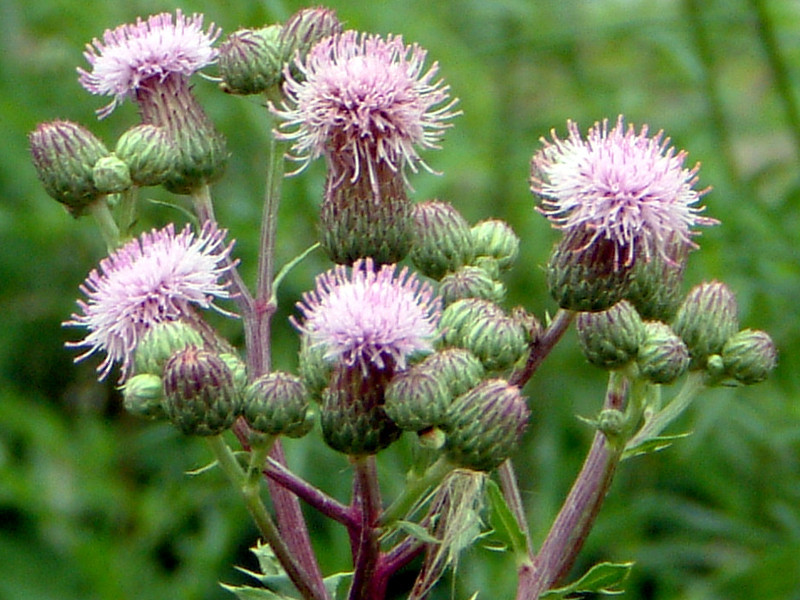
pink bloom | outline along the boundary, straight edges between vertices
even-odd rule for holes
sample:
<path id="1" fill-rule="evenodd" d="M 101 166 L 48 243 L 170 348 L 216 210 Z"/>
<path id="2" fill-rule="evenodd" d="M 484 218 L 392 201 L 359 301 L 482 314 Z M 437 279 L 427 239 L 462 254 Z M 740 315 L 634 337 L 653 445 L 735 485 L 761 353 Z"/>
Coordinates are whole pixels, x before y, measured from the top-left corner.
<path id="1" fill-rule="evenodd" d="M 416 173 L 418 163 L 426 167 L 415 148 L 437 148 L 444 131 L 450 124 L 446 122 L 458 113 L 451 110 L 456 100 L 449 101 L 448 88 L 441 80 L 433 81 L 439 68 L 436 63 L 424 71 L 426 51 L 416 45 L 405 46 L 400 36 L 381 37 L 349 31 L 324 39 L 314 46 L 303 63 L 296 65 L 301 75 L 295 78 L 287 70 L 285 88 L 288 101 L 281 110 L 273 107 L 273 111 L 282 121 L 279 136 L 293 143 L 291 150 L 296 158 L 305 164 L 325 153 L 335 177 L 348 176 L 354 183 L 365 171 L 372 185 L 376 188 L 376 170 L 382 163 L 394 172 L 403 172 L 406 166 Z"/>
<path id="2" fill-rule="evenodd" d="M 407 357 L 416 352 L 431 352 L 441 307 L 441 299 L 434 297 L 430 284 L 421 282 L 405 268 L 395 277 L 396 265 L 383 265 L 377 272 L 371 259 L 355 261 L 352 270 L 340 265 L 316 278 L 316 290 L 304 294 L 302 302 L 296 304 L 305 317 L 301 325 L 293 319 L 295 326 L 307 336 L 311 347 L 320 346 L 325 347 L 325 359 L 332 361 L 341 361 L 347 366 L 359 366 L 366 371 L 370 364 L 380 369 L 394 366 L 401 369 L 405 367 Z"/>
<path id="3" fill-rule="evenodd" d="M 114 96 L 114 101 L 97 112 L 101 118 L 106 116 L 127 97 L 133 96 L 142 85 L 152 79 L 161 82 L 172 74 L 187 78 L 196 71 L 214 62 L 218 52 L 211 46 L 222 32 L 212 24 L 204 33 L 202 26 L 204 16 L 195 14 L 189 19 L 177 9 L 174 22 L 171 13 L 162 13 L 151 16 L 145 22 L 138 18 L 135 24 L 122 25 L 113 30 L 106 30 L 101 41 L 95 38 L 92 43 L 87 45 L 84 55 L 92 67 L 91 72 L 78 68 L 80 84 L 92 94 Z"/>
<path id="4" fill-rule="evenodd" d="M 100 381 L 107 376 L 115 362 L 122 363 L 121 380 L 125 380 L 131 368 L 133 351 L 145 332 L 156 323 L 193 317 L 192 305 L 220 310 L 212 304 L 213 298 L 228 298 L 227 284 L 219 281 L 231 268 L 229 257 L 232 245 L 224 246 L 225 230 L 219 230 L 213 223 L 206 223 L 197 237 L 187 226 L 177 235 L 172 224 L 161 230 L 153 230 L 131 241 L 100 262 L 99 270 L 94 268 L 80 288 L 88 300 L 77 300 L 83 314 L 75 314 L 64 325 L 85 327 L 90 331 L 83 341 L 68 343 L 68 347 L 89 348 L 74 361 L 79 361 L 99 351 L 106 352 L 106 357 L 98 368 Z"/>
<path id="5" fill-rule="evenodd" d="M 552 143 L 543 139 L 544 147 L 535 154 L 532 160 L 531 190 L 543 199 L 538 211 L 547 217 L 555 228 L 566 230 L 582 229 L 590 233 L 587 246 L 598 239 L 610 240 L 616 247 L 615 268 L 629 267 L 640 253 L 647 259 L 657 253 L 671 264 L 668 247 L 675 243 L 696 247 L 691 238 L 693 226 L 717 224 L 715 219 L 699 216 L 704 207 L 695 206 L 706 190 L 694 190 L 699 164 L 689 170 L 683 166 L 687 154 L 683 151 L 676 153 L 661 131 L 650 139 L 645 125 L 637 135 L 632 124 L 626 129 L 621 115 L 611 130 L 607 120 L 595 124 L 588 132 L 586 141 L 582 139 L 577 123 L 568 121 L 569 138 L 562 140 L 554 133 Z"/>

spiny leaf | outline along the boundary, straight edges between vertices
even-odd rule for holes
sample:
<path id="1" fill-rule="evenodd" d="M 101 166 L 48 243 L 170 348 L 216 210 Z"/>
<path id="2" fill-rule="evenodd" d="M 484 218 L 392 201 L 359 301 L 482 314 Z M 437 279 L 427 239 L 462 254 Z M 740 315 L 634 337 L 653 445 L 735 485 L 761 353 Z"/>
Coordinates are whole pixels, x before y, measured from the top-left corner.
<path id="1" fill-rule="evenodd" d="M 617 595 L 624 592 L 619 586 L 626 580 L 634 563 L 633 562 L 619 563 L 604 562 L 595 565 L 577 581 L 565 587 L 549 590 L 539 597 L 548 600 L 561 600 L 574 594 L 589 593 L 596 593 L 606 595 Z"/>

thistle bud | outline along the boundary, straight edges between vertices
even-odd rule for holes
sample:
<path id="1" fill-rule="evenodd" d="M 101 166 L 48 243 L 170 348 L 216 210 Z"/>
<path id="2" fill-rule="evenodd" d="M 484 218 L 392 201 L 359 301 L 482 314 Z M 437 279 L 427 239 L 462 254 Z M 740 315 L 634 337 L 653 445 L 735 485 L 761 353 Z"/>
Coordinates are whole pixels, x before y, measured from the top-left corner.
<path id="1" fill-rule="evenodd" d="M 162 402 L 164 397 L 163 385 L 160 376 L 149 374 L 139 374 L 128 379 L 122 389 L 124 408 L 131 414 L 148 419 L 161 419 L 166 417 Z"/>
<path id="2" fill-rule="evenodd" d="M 551 295 L 560 307 L 568 310 L 593 312 L 606 310 L 615 304 L 625 296 L 630 285 L 631 268 L 617 263 L 617 247 L 612 241 L 601 237 L 594 237 L 592 232 L 580 230 L 569 230 L 553 249 L 547 266 L 547 282 Z"/>
<path id="3" fill-rule="evenodd" d="M 484 269 L 474 266 L 464 266 L 453 272 L 447 273 L 441 280 L 439 291 L 444 303 L 449 304 L 457 300 L 467 298 L 480 298 L 495 302 L 501 302 L 505 295 L 505 286 L 501 283 L 492 279 Z"/>
<path id="4" fill-rule="evenodd" d="M 375 198 L 369 177 L 360 177 L 354 183 L 329 172 L 326 192 L 320 215 L 320 244 L 334 263 L 349 265 L 361 258 L 372 258 L 376 265 L 397 263 L 407 255 L 411 247 L 413 236 L 412 205 L 408 198 L 402 176 L 392 172 L 386 165 L 379 165 L 377 179 L 379 187 L 379 196 Z"/>
<path id="5" fill-rule="evenodd" d="M 294 78 L 302 77 L 302 73 L 298 73 L 294 61 L 298 59 L 302 62 L 313 46 L 323 38 L 337 34 L 342 31 L 342 26 L 334 10 L 321 7 L 303 9 L 292 15 L 283 26 L 279 40 L 281 49 L 282 61 L 292 66 L 292 74 Z"/>
<path id="6" fill-rule="evenodd" d="M 476 257 L 489 257 L 494 259 L 496 264 L 500 270 L 505 270 L 511 267 L 518 257 L 520 240 L 511 227 L 504 221 L 496 219 L 491 219 L 479 222 L 471 228 L 473 246 Z"/>
<path id="7" fill-rule="evenodd" d="M 203 347 L 204 343 L 203 338 L 199 331 L 184 321 L 168 321 L 155 324 L 146 331 L 141 340 L 136 347 L 134 358 L 135 369 L 136 373 L 146 373 L 161 376 L 166 363 L 173 354 L 189 346 Z"/>
<path id="8" fill-rule="evenodd" d="M 224 362 L 231 372 L 236 389 L 241 393 L 243 393 L 248 384 L 247 368 L 246 365 L 238 355 L 232 352 L 224 352 L 219 355 L 220 359 Z"/>
<path id="9" fill-rule="evenodd" d="M 128 166 L 124 162 L 114 155 L 110 155 L 101 158 L 96 162 L 92 170 L 92 176 L 98 190 L 105 194 L 114 194 L 123 192 L 131 188 L 133 184 Z"/>
<path id="10" fill-rule="evenodd" d="M 745 329 L 735 334 L 728 339 L 723 347 L 721 356 L 725 368 L 725 372 L 741 383 L 748 385 L 764 381 L 777 364 L 777 351 L 771 337 L 766 333 L 759 330 Z"/>
<path id="11" fill-rule="evenodd" d="M 162 184 L 173 167 L 177 157 L 177 151 L 173 142 L 164 129 L 150 124 L 141 124 L 131 128 L 124 132 L 117 142 L 114 154 L 127 165 L 131 179 L 136 186 L 153 186 Z"/>
<path id="12" fill-rule="evenodd" d="M 666 253 L 669 261 L 658 252 L 649 257 L 637 256 L 631 275 L 631 281 L 625 297 L 637 310 L 643 320 L 658 320 L 664 322 L 671 322 L 681 302 L 683 277 L 689 248 L 684 242 L 677 241 L 667 245 Z"/>
<path id="13" fill-rule="evenodd" d="M 307 336 L 303 335 L 301 338 L 298 366 L 299 373 L 312 399 L 317 400 L 321 400 L 323 390 L 328 386 L 332 369 L 331 363 L 324 358 L 325 350 L 324 345 L 310 346 Z"/>
<path id="14" fill-rule="evenodd" d="M 440 324 L 445 345 L 465 348 L 474 354 L 488 371 L 501 370 L 511 366 L 520 359 L 527 349 L 526 333 L 522 326 L 504 313 L 498 306 L 486 300 L 467 299 L 458 301 L 446 307 L 442 314 Z"/>
<path id="15" fill-rule="evenodd" d="M 241 409 L 241 401 L 234 384 L 231 372 L 219 356 L 196 346 L 188 346 L 173 355 L 165 365 L 163 378 L 165 395 L 164 408 L 170 420 L 183 434 L 204 436 L 217 435 L 229 428 L 234 422 Z"/>
<path id="16" fill-rule="evenodd" d="M 447 386 L 450 399 L 460 396 L 478 384 L 484 376 L 485 372 L 483 365 L 470 351 L 462 348 L 446 348 L 428 356 L 417 366 L 434 375 Z"/>
<path id="17" fill-rule="evenodd" d="M 689 350 L 691 358 L 690 369 L 703 369 L 707 358 L 710 354 L 719 354 L 727 340 L 738 330 L 737 304 L 732 291 L 723 283 L 715 281 L 700 284 L 692 288 L 679 308 L 672 327 L 674 332 L 682 338 Z"/>
<path id="18" fill-rule="evenodd" d="M 397 374 L 386 389 L 384 409 L 391 420 L 403 430 L 418 431 L 440 425 L 445 419 L 451 398 L 447 384 L 439 374 L 419 364 L 408 370 Z"/>
<path id="19" fill-rule="evenodd" d="M 84 214 L 86 208 L 104 195 L 95 184 L 93 176 L 93 168 L 100 159 L 110 154 L 102 142 L 84 127 L 73 122 L 59 120 L 40 124 L 29 136 L 29 140 L 33 163 L 40 179 L 49 195 L 65 206 L 75 218 Z"/>
<path id="20" fill-rule="evenodd" d="M 424 274 L 439 281 L 447 272 L 452 272 L 471 263 L 475 255 L 473 248 L 472 234 L 468 224 L 458 211 L 448 203 L 437 201 L 430 201 L 415 205 L 413 215 L 414 222 L 415 242 L 410 257 L 415 266 Z"/>
<path id="21" fill-rule="evenodd" d="M 671 384 L 676 380 L 688 369 L 690 361 L 689 351 L 681 338 L 667 325 L 659 321 L 649 321 L 644 324 L 644 338 L 639 348 L 637 360 L 641 375 L 656 384 Z"/>
<path id="22" fill-rule="evenodd" d="M 253 430 L 270 435 L 285 435 L 289 437 L 301 437 L 309 432 L 312 422 L 307 418 L 308 400 L 308 393 L 301 379 L 291 374 L 283 372 L 273 372 L 260 377 L 247 387 L 244 396 L 243 415 Z"/>
<path id="23" fill-rule="evenodd" d="M 443 428 L 447 432 L 446 451 L 450 459 L 459 466 L 479 471 L 490 471 L 498 466 L 511 455 L 517 446 L 527 424 L 529 413 L 526 403 L 518 388 L 501 379 L 491 379 L 482 382 L 477 386 L 454 401 L 450 408 L 448 422 Z"/>
<path id="24" fill-rule="evenodd" d="M 220 45 L 218 62 L 219 74 L 222 79 L 221 88 L 224 92 L 239 95 L 260 94 L 275 87 L 281 82 L 284 62 L 280 40 L 282 27 L 276 24 L 258 29 L 241 29 L 229 35 L 225 41 Z"/>
<path id="25" fill-rule="evenodd" d="M 622 368 L 635 358 L 643 338 L 644 330 L 640 316 L 629 302 L 622 300 L 609 309 L 599 312 L 583 312 L 577 316 L 577 332 L 582 351 L 591 364 L 603 369 L 610 370 Z"/>

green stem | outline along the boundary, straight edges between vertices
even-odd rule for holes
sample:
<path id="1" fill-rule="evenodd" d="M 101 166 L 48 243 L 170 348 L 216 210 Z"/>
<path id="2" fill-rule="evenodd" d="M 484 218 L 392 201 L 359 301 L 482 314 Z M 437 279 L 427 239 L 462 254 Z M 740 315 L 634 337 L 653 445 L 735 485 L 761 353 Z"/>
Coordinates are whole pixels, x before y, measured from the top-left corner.
<path id="1" fill-rule="evenodd" d="M 405 517 L 423 497 L 428 490 L 442 481 L 446 475 L 454 469 L 454 465 L 442 457 L 432 465 L 420 476 L 409 478 L 403 491 L 388 508 L 384 511 L 379 520 L 379 524 L 384 527 L 392 524 L 396 521 Z"/>
<path id="2" fill-rule="evenodd" d="M 100 230 L 107 247 L 108 252 L 111 253 L 119 247 L 121 240 L 120 231 L 113 217 L 106 197 L 102 197 L 89 206 L 92 215 Z"/>

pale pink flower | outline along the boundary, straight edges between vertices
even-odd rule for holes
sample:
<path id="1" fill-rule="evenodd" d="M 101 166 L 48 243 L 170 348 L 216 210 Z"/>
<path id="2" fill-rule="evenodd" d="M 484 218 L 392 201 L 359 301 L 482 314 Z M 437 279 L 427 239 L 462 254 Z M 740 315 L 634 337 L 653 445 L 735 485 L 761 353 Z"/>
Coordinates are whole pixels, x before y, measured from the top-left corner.
<path id="1" fill-rule="evenodd" d="M 218 51 L 211 47 L 222 31 L 211 24 L 204 32 L 202 15 L 194 13 L 190 19 L 177 9 L 174 21 L 171 13 L 162 13 L 151 16 L 145 21 L 140 18 L 133 24 L 127 24 L 104 32 L 102 41 L 96 38 L 86 46 L 85 57 L 92 67 L 91 72 L 78 68 L 80 84 L 92 94 L 114 96 L 113 102 L 97 112 L 102 119 L 109 114 L 128 97 L 133 97 L 143 85 L 162 82 L 170 76 L 188 77 L 198 70 L 214 62 Z"/>
<path id="2" fill-rule="evenodd" d="M 341 265 L 317 277 L 315 290 L 304 294 L 297 306 L 305 318 L 301 324 L 292 319 L 296 327 L 306 335 L 311 347 L 324 347 L 326 360 L 342 363 L 350 367 L 359 366 L 366 372 L 369 366 L 379 368 L 404 368 L 408 357 L 413 354 L 431 352 L 441 308 L 441 300 L 434 296 L 431 285 L 421 282 L 405 268 L 396 275 L 396 265 L 383 265 L 378 271 L 370 258 L 354 262 L 351 270 Z"/>
<path id="3" fill-rule="evenodd" d="M 406 166 L 416 173 L 418 164 L 427 167 L 417 154 L 417 148 L 437 148 L 444 131 L 451 125 L 448 120 L 459 113 L 452 110 L 456 100 L 449 100 L 449 87 L 435 79 L 439 67 L 436 62 L 425 70 L 426 51 L 416 44 L 405 46 L 401 36 L 382 37 L 347 31 L 322 40 L 313 47 L 307 57 L 296 66 L 300 73 L 296 78 L 287 70 L 284 90 L 288 99 L 281 109 L 273 107 L 273 113 L 282 120 L 278 134 L 279 138 L 292 142 L 291 150 L 293 157 L 302 162 L 301 170 L 312 160 L 325 154 L 335 179 L 347 176 L 355 183 L 365 173 L 375 189 L 378 168 L 383 164 L 396 173 L 404 173 Z"/>
<path id="4" fill-rule="evenodd" d="M 616 247 L 615 268 L 630 267 L 638 254 L 647 260 L 656 253 L 668 262 L 673 262 L 667 248 L 676 243 L 695 248 L 693 226 L 717 224 L 717 220 L 699 215 L 705 208 L 696 206 L 700 197 L 709 190 L 694 190 L 699 164 L 690 169 L 684 167 L 686 151 L 675 152 L 661 132 L 649 138 L 647 125 L 637 134 L 632 124 L 626 128 L 621 115 L 610 130 L 608 120 L 595 124 L 583 140 L 576 123 L 568 121 L 569 138 L 561 139 L 553 132 L 553 141 L 542 140 L 544 147 L 535 154 L 532 160 L 531 190 L 543 199 L 537 210 L 549 219 L 553 227 L 564 230 L 582 230 L 587 232 L 587 246 L 599 239 L 611 240 Z"/>
<path id="5" fill-rule="evenodd" d="M 100 262 L 99 269 L 93 269 L 80 288 L 87 300 L 77 300 L 82 314 L 74 314 L 64 325 L 88 328 L 88 333 L 82 341 L 67 343 L 68 347 L 89 348 L 76 358 L 77 362 L 100 351 L 107 355 L 98 368 L 100 381 L 106 377 L 115 363 L 121 363 L 123 381 L 127 378 L 132 364 L 133 352 L 145 332 L 156 323 L 194 318 L 193 306 L 222 310 L 213 304 L 214 298 L 229 298 L 228 281 L 220 281 L 231 269 L 232 262 L 228 259 L 233 245 L 223 245 L 226 232 L 208 222 L 197 236 L 187 226 L 177 235 L 172 224 L 160 230 L 153 230 L 129 242 Z"/>

